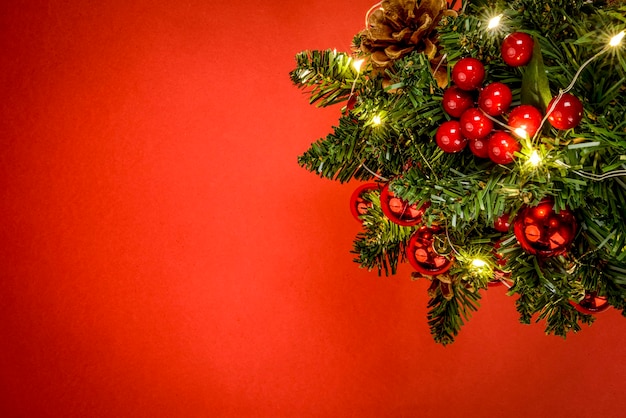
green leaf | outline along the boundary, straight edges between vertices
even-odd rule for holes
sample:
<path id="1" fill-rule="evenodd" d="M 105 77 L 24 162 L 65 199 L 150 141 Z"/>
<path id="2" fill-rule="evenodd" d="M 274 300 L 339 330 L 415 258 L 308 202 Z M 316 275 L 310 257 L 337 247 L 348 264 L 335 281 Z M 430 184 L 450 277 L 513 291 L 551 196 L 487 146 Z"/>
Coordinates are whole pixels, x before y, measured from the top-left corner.
<path id="1" fill-rule="evenodd" d="M 552 97 L 549 86 L 548 78 L 544 68 L 543 59 L 539 42 L 535 39 L 533 50 L 533 55 L 525 70 L 522 80 L 521 99 L 521 103 L 532 105 L 545 112 L 548 105 Z"/>

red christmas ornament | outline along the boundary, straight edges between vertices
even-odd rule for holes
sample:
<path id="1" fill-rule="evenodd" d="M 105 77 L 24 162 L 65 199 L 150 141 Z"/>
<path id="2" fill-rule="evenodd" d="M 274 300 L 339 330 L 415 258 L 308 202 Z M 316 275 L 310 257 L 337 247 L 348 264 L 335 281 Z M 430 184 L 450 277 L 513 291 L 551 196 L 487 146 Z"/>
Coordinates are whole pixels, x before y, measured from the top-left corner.
<path id="1" fill-rule="evenodd" d="M 498 116 L 507 111 L 512 101 L 512 93 L 509 87 L 502 83 L 498 82 L 493 82 L 485 87 L 479 94 L 478 103 L 479 108 L 489 115 L 494 116 Z"/>
<path id="2" fill-rule="evenodd" d="M 363 195 L 379 188 L 378 184 L 374 183 L 366 183 L 359 186 L 352 194 L 350 200 L 350 209 L 353 216 L 360 222 L 362 222 L 361 215 L 365 214 L 372 206 L 371 202 L 367 201 L 363 198 Z"/>
<path id="3" fill-rule="evenodd" d="M 470 108 L 461 115 L 460 123 L 461 132 L 465 138 L 472 139 L 485 138 L 490 134 L 493 128 L 493 123 L 482 111 L 476 108 Z"/>
<path id="4" fill-rule="evenodd" d="M 494 228 L 496 231 L 505 233 L 509 231 L 510 227 L 510 217 L 508 213 L 506 213 L 496 218 L 494 222 Z"/>
<path id="5" fill-rule="evenodd" d="M 523 249 L 529 253 L 540 256 L 549 257 L 561 254 L 565 252 L 574 239 L 577 231 L 577 225 L 576 220 L 573 214 L 570 210 L 563 210 L 559 213 L 555 213 L 552 200 L 548 199 L 544 199 L 536 207 L 525 207 L 520 210 L 514 221 L 514 232 L 518 242 Z"/>
<path id="6" fill-rule="evenodd" d="M 541 125 L 542 115 L 538 109 L 530 105 L 520 105 L 511 110 L 509 114 L 508 124 L 513 130 L 522 129 L 532 138 L 536 133 Z"/>
<path id="7" fill-rule="evenodd" d="M 461 116 L 464 111 L 472 107 L 474 103 L 472 96 L 470 93 L 454 86 L 452 86 L 445 90 L 443 95 L 442 104 L 444 111 L 453 117 L 458 118 Z"/>
<path id="8" fill-rule="evenodd" d="M 409 241 L 407 250 L 408 260 L 415 270 L 422 274 L 434 276 L 445 272 L 449 270 L 453 262 L 454 258 L 450 259 L 436 252 L 433 246 L 434 240 L 434 235 L 443 232 L 440 227 L 436 226 L 426 227 L 428 226 L 422 226 L 415 232 Z"/>
<path id="9" fill-rule="evenodd" d="M 509 164 L 515 160 L 514 153 L 520 150 L 520 145 L 516 139 L 506 132 L 502 131 L 496 131 L 491 136 L 487 145 L 489 158 L 496 164 Z"/>
<path id="10" fill-rule="evenodd" d="M 576 127 L 581 121 L 583 114 L 583 108 L 582 104 L 578 98 L 568 93 L 564 93 L 561 97 L 557 96 L 551 100 L 548 106 L 549 115 L 548 116 L 548 120 L 552 126 L 560 130 L 566 130 Z"/>
<path id="11" fill-rule="evenodd" d="M 573 302 L 569 302 L 580 312 L 586 314 L 594 314 L 602 312 L 608 309 L 610 306 L 606 297 L 604 296 L 598 296 L 596 292 L 586 292 L 584 297 L 579 303 Z"/>
<path id="12" fill-rule="evenodd" d="M 452 70 L 452 79 L 456 86 L 463 90 L 469 91 L 478 89 L 483 83 L 485 76 L 485 69 L 482 63 L 476 59 L 469 56 L 458 61 L 454 66 Z"/>
<path id="13" fill-rule="evenodd" d="M 471 151 L 476 157 L 483 158 L 489 158 L 488 151 L 488 138 L 479 138 L 475 139 L 469 140 L 469 147 Z"/>
<path id="14" fill-rule="evenodd" d="M 504 61 L 507 64 L 514 67 L 526 65 L 531 60 L 534 46 L 534 41 L 532 37 L 525 33 L 517 32 L 509 35 L 503 40 L 501 47 L 501 54 Z"/>
<path id="15" fill-rule="evenodd" d="M 447 121 L 440 125 L 436 133 L 436 143 L 442 150 L 448 153 L 454 153 L 459 152 L 464 149 L 467 144 L 467 139 L 461 135 L 460 122 L 453 120 Z"/>
<path id="16" fill-rule="evenodd" d="M 411 205 L 406 201 L 394 196 L 392 192 L 389 189 L 389 184 L 386 184 L 381 191 L 380 200 L 382 211 L 389 220 L 401 226 L 412 226 L 418 224 L 421 220 L 424 211 L 428 208 L 429 204 L 428 202 L 424 203 L 421 207 L 417 208 L 417 203 Z"/>

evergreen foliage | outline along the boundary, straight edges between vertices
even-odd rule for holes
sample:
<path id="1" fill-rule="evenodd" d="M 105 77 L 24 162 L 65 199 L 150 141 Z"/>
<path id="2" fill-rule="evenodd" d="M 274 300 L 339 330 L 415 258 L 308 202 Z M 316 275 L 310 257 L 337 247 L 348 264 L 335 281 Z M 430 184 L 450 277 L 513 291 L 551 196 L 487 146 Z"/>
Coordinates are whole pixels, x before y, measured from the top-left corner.
<path id="1" fill-rule="evenodd" d="M 395 61 L 384 73 L 367 65 L 359 71 L 350 65 L 358 58 L 368 58 L 359 53 L 360 35 L 355 36 L 355 55 L 331 51 L 307 51 L 296 55 L 297 67 L 290 74 L 294 84 L 310 93 L 310 102 L 324 107 L 356 98 L 354 106 L 345 107 L 338 124 L 328 136 L 317 141 L 297 159 L 300 166 L 323 177 L 347 183 L 350 179 L 388 182 L 395 195 L 410 202 L 429 203 L 421 223 L 442 226 L 446 233 L 437 251 L 454 256 L 453 268 L 448 272 L 451 294 L 444 294 L 438 276 L 432 276 L 428 319 L 435 342 L 450 344 L 477 305 L 481 293 L 496 270 L 505 275 L 522 322 L 545 321 L 546 333 L 562 336 L 595 319 L 573 307 L 588 292 L 606 296 L 610 305 L 626 316 L 626 52 L 624 45 L 608 49 L 607 39 L 626 28 L 626 5 L 618 1 L 555 0 L 550 2 L 534 0 L 473 0 L 464 3 L 458 17 L 443 17 L 438 26 L 440 54 L 445 54 L 448 73 L 459 59 L 469 56 L 479 59 L 486 67 L 488 82 L 499 81 L 511 87 L 515 104 L 530 103 L 545 111 L 548 99 L 567 89 L 582 101 L 585 110 L 581 123 L 571 130 L 558 130 L 545 123 L 536 138 L 523 139 L 515 163 L 504 166 L 476 157 L 469 152 L 446 153 L 434 142 L 435 130 L 450 117 L 441 109 L 444 89 L 437 84 L 429 58 L 417 51 Z M 492 229 L 495 221 L 505 213 L 513 219 L 524 206 L 534 206 L 547 197 L 553 198 L 555 210 L 570 209 L 575 215 L 579 230 L 573 244 L 566 253 L 553 257 L 539 257 L 522 250 L 512 231 L 503 234 Z M 363 230 L 354 241 L 355 261 L 365 268 L 394 275 L 398 263 L 405 260 L 407 242 L 417 227 L 403 227 L 390 222 L 382 213 L 376 191 L 367 195 L 373 207 L 363 218 Z M 516 31 L 532 34 L 536 44 L 532 63 L 525 67 L 510 67 L 500 57 L 500 46 L 506 34 Z M 501 13 L 504 29 L 486 30 L 487 19 Z M 527 162 L 534 150 L 543 157 L 536 167 Z M 470 266 L 476 257 L 488 263 L 482 270 Z M 499 259 L 493 245 L 498 241 Z"/>

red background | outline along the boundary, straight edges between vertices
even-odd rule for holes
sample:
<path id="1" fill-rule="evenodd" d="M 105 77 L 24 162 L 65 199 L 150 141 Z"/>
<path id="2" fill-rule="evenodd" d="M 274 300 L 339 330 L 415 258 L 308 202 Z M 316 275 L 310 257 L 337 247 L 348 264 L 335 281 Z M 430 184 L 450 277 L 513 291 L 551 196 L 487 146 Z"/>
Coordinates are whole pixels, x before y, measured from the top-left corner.
<path id="1" fill-rule="evenodd" d="M 239 417 L 532 417 L 622 416 L 626 406 L 624 374 L 626 322 L 615 310 L 599 315 L 597 323 L 566 340 L 543 336 L 543 325 L 520 326 L 512 300 L 501 287 L 486 291 L 482 305 L 453 346 L 443 347 L 432 342 L 426 322 L 427 281 L 411 281 L 408 267 L 389 279 L 359 269 L 349 251 L 359 227 L 348 210 L 348 199 L 356 184 L 342 185 L 318 178 L 297 166 L 295 158 L 337 121 L 338 109 L 314 109 L 288 79 L 295 53 L 304 49 L 347 49 L 372 1 L 183 1 L 59 1 L 4 1 L 1 6 L 0 234 L 0 414 L 4 417 L 118 417 L 122 416 Z"/>

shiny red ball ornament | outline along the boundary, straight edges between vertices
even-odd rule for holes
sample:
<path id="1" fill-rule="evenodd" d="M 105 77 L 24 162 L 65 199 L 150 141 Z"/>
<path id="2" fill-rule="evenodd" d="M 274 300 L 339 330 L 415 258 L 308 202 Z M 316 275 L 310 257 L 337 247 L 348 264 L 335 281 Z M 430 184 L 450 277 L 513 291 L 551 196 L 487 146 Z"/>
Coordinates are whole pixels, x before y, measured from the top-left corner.
<path id="1" fill-rule="evenodd" d="M 499 82 L 493 82 L 485 87 L 479 94 L 478 103 L 479 108 L 489 115 L 492 116 L 499 116 L 508 110 L 512 101 L 512 93 L 509 87 L 503 83 Z"/>
<path id="2" fill-rule="evenodd" d="M 432 276 L 444 273 L 450 269 L 454 258 L 449 258 L 436 252 L 433 246 L 434 240 L 434 235 L 444 232 L 441 228 L 433 225 L 432 227 L 423 226 L 418 229 L 412 236 L 408 243 L 407 254 L 409 262 L 415 270 L 422 274 Z"/>
<path id="3" fill-rule="evenodd" d="M 475 90 L 482 86 L 485 76 L 485 69 L 483 64 L 477 59 L 470 57 L 466 57 L 458 61 L 454 66 L 452 70 L 452 79 L 458 88 L 468 91 Z"/>
<path id="4" fill-rule="evenodd" d="M 395 196 L 389 189 L 389 184 L 387 184 L 382 188 L 380 198 L 381 208 L 386 217 L 391 221 L 402 226 L 414 226 L 421 222 L 422 215 L 429 205 L 429 203 L 424 203 L 421 207 L 417 208 L 417 203 L 411 205 L 406 201 Z"/>
<path id="5" fill-rule="evenodd" d="M 522 129 L 527 133 L 528 137 L 532 138 L 540 128 L 542 120 L 542 114 L 538 109 L 531 105 L 521 105 L 512 109 L 510 113 L 509 112 L 508 124 L 513 130 Z"/>
<path id="6" fill-rule="evenodd" d="M 476 157 L 483 158 L 489 158 L 488 151 L 488 138 L 479 138 L 470 140 L 469 141 L 469 146 L 470 150 Z"/>
<path id="7" fill-rule="evenodd" d="M 443 122 L 436 132 L 436 143 L 442 150 L 448 153 L 456 153 L 462 151 L 467 144 L 467 139 L 462 136 L 459 122 L 455 120 Z"/>
<path id="8" fill-rule="evenodd" d="M 472 107 L 474 103 L 474 99 L 470 93 L 457 87 L 453 86 L 448 88 L 444 91 L 442 102 L 442 106 L 445 112 L 451 116 L 457 118 L 461 116 L 464 111 Z"/>
<path id="9" fill-rule="evenodd" d="M 465 137 L 469 139 L 485 138 L 490 134 L 493 128 L 493 122 L 480 110 L 476 108 L 470 108 L 461 115 L 460 122 L 461 133 Z"/>
<path id="10" fill-rule="evenodd" d="M 514 221 L 514 233 L 520 246 L 526 251 L 531 254 L 546 257 L 554 256 L 565 253 L 575 237 L 577 230 L 577 224 L 574 214 L 569 210 L 563 210 L 558 213 L 554 212 L 552 199 L 544 199 L 537 206 L 531 207 L 524 207 L 518 213 Z"/>
<path id="11" fill-rule="evenodd" d="M 579 302 L 570 302 L 579 312 L 589 315 L 599 313 L 607 310 L 610 306 L 606 297 L 604 296 L 598 296 L 596 292 L 586 292 L 584 298 Z"/>
<path id="12" fill-rule="evenodd" d="M 576 127 L 581 121 L 583 114 L 583 106 L 578 98 L 568 93 L 564 93 L 561 97 L 557 96 L 551 100 L 547 108 L 549 112 L 548 119 L 549 123 L 554 127 L 560 130 L 566 130 Z"/>
<path id="13" fill-rule="evenodd" d="M 518 141 L 508 133 L 503 131 L 496 131 L 490 136 L 487 148 L 489 157 L 494 163 L 504 165 L 513 162 L 515 158 L 514 153 L 520 150 L 520 145 Z"/>
<path id="14" fill-rule="evenodd" d="M 507 64 L 514 67 L 527 65 L 532 57 L 534 42 L 533 37 L 525 33 L 516 32 L 508 35 L 503 41 L 501 47 L 501 54 L 504 61 Z"/>
<path id="15" fill-rule="evenodd" d="M 510 215 L 507 213 L 505 213 L 495 219 L 494 224 L 494 228 L 496 231 L 505 233 L 509 231 L 511 225 L 510 222 Z"/>
<path id="16" fill-rule="evenodd" d="M 363 198 L 364 194 L 365 194 L 378 189 L 379 188 L 378 184 L 374 183 L 366 183 L 359 186 L 352 194 L 350 200 L 350 209 L 352 214 L 357 221 L 362 222 L 361 216 L 368 212 L 371 207 L 372 207 L 372 203 L 368 201 Z"/>

